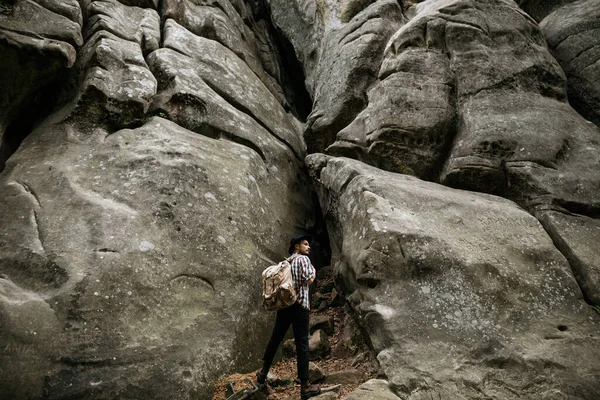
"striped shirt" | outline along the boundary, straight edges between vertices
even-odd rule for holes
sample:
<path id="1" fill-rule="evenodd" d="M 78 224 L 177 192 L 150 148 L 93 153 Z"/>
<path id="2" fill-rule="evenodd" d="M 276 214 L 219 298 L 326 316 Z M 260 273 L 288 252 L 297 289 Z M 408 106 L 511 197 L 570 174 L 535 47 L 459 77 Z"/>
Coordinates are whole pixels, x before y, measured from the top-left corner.
<path id="1" fill-rule="evenodd" d="M 295 255 L 295 257 L 291 263 L 291 267 L 292 277 L 297 295 L 297 300 L 303 308 L 310 310 L 309 290 L 307 281 L 315 277 L 316 272 L 310 261 L 309 257 L 304 255 Z"/>

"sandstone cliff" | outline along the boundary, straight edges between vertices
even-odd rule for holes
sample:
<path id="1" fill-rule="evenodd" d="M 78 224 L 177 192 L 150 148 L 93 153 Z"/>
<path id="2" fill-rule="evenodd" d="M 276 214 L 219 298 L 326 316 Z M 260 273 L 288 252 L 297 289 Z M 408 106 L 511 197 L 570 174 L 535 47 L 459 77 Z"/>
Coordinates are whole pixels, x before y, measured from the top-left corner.
<path id="1" fill-rule="evenodd" d="M 273 316 L 260 309 L 260 271 L 285 254 L 289 237 L 300 231 L 314 234 L 319 267 L 331 260 L 336 281 L 381 366 L 384 379 L 371 382 L 352 395 L 352 399 L 388 398 L 417 399 L 597 399 L 600 395 L 600 315 L 591 308 L 600 305 L 600 11 L 597 0 L 320 0 L 0 0 L 0 341 L 0 397 L 10 399 L 210 399 L 214 380 L 232 371 L 256 369 L 270 330 Z"/>

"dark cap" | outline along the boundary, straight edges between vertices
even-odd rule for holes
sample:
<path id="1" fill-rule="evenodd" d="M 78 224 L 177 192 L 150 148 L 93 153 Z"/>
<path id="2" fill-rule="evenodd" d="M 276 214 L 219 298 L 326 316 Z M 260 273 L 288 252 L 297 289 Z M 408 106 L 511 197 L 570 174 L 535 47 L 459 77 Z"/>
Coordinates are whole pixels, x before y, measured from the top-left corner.
<path id="1" fill-rule="evenodd" d="M 309 235 L 298 235 L 294 237 L 293 237 L 290 242 L 290 246 L 288 250 L 289 255 L 294 253 L 294 246 L 299 243 L 303 240 L 311 241 L 311 236 Z"/>

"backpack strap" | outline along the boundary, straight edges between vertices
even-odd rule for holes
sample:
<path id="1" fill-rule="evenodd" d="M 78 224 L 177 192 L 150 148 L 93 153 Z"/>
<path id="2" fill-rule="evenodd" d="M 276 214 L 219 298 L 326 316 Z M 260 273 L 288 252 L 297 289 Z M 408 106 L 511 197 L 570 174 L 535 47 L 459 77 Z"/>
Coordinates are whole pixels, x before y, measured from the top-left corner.
<path id="1" fill-rule="evenodd" d="M 287 262 L 291 263 L 294 259 L 298 257 L 299 255 L 298 253 L 294 253 L 294 254 L 287 258 L 286 259 Z"/>

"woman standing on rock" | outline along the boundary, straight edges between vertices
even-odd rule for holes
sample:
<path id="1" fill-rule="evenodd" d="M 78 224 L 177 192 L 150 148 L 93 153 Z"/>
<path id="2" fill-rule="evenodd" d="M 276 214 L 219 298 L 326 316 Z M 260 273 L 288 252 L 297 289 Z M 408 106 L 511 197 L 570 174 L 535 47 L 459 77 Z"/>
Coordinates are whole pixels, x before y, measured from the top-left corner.
<path id="1" fill-rule="evenodd" d="M 311 385 L 309 379 L 309 348 L 308 344 L 310 303 L 309 302 L 309 285 L 315 280 L 316 272 L 308 256 L 310 252 L 310 235 L 299 235 L 291 239 L 289 253 L 296 255 L 291 264 L 292 277 L 297 295 L 297 301 L 291 306 L 278 310 L 275 325 L 264 355 L 262 369 L 256 373 L 257 381 L 260 385 L 265 384 L 268 372 L 271 366 L 274 356 L 290 325 L 292 325 L 296 347 L 298 377 L 301 383 L 301 396 L 302 400 L 318 395 L 321 391 L 317 385 Z"/>

